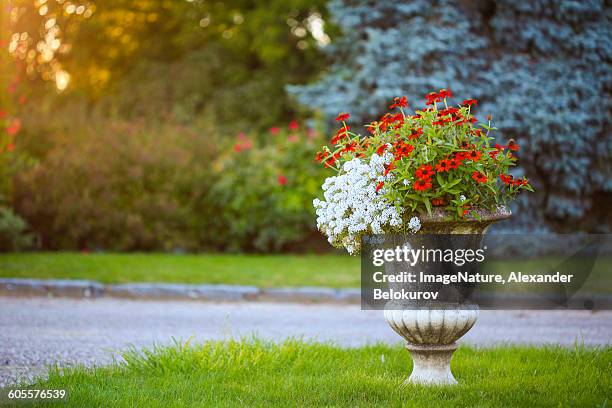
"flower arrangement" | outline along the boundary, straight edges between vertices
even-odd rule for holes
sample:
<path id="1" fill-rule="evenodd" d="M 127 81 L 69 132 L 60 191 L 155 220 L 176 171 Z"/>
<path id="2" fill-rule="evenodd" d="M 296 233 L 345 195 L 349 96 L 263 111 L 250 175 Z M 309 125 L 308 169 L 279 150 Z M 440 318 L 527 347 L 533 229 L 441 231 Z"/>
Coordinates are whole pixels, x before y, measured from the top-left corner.
<path id="1" fill-rule="evenodd" d="M 452 97 L 452 91 L 443 89 L 426 95 L 426 107 L 410 115 L 406 97 L 396 98 L 390 106 L 392 111 L 366 126 L 370 134 L 367 138 L 350 131 L 349 113 L 340 113 L 335 120 L 342 124 L 331 140 L 332 147 L 325 146 L 316 155 L 316 160 L 326 167 L 337 171 L 337 175 L 328 177 L 323 184 L 324 199 L 315 199 L 313 203 L 317 213 L 317 225 L 333 246 L 346 248 L 349 253 L 359 252 L 361 237 L 366 234 L 417 232 L 421 225 L 420 214 L 431 214 L 434 207 L 442 208 L 450 219 L 478 218 L 477 209 L 495 210 L 499 206 L 505 205 L 522 190 L 534 191 L 526 178 L 515 178 L 509 174 L 509 168 L 516 165 L 518 145 L 512 141 L 505 145 L 495 144 L 491 146 L 493 126 L 489 115 L 487 123 L 479 123 L 472 110 L 479 103 L 474 99 L 467 99 L 457 106 L 449 106 L 447 100 Z"/>

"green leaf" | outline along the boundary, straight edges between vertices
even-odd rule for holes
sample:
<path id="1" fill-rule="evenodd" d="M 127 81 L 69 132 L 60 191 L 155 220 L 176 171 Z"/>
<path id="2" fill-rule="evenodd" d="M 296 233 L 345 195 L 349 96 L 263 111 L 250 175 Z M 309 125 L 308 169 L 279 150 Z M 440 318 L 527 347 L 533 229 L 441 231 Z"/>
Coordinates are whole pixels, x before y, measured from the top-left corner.
<path id="1" fill-rule="evenodd" d="M 412 200 L 420 201 L 421 199 L 421 197 L 415 194 L 410 194 L 408 193 L 404 196 Z"/>
<path id="2" fill-rule="evenodd" d="M 448 187 L 449 188 L 454 186 L 458 184 L 462 181 L 461 179 L 457 179 L 452 181 L 448 183 L 447 183 L 446 187 Z"/>
<path id="3" fill-rule="evenodd" d="M 428 197 L 425 197 L 424 196 L 423 201 L 426 207 L 428 214 L 431 215 L 432 213 L 432 207 L 430 201 Z"/>
<path id="4" fill-rule="evenodd" d="M 445 187 L 445 184 L 443 179 L 440 173 L 436 173 L 436 178 L 440 186 L 443 188 Z"/>
<path id="5" fill-rule="evenodd" d="M 494 196 L 497 196 L 498 191 L 490 184 L 487 183 L 485 184 L 484 185 L 493 192 Z"/>

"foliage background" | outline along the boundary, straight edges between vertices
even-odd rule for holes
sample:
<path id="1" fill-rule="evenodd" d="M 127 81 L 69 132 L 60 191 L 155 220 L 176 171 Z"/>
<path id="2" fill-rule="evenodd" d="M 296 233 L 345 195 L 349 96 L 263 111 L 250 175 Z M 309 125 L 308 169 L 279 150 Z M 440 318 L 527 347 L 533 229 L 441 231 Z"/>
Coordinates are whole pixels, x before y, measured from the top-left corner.
<path id="1" fill-rule="evenodd" d="M 479 113 L 492 113 L 502 142 L 514 137 L 521 145 L 520 171 L 530 177 L 537 192 L 518 202 L 512 228 L 563 231 L 609 232 L 611 228 L 610 133 L 612 74 L 611 7 L 603 1 L 417 0 L 395 3 L 360 0 L 237 0 L 216 2 L 153 0 L 9 0 L 0 7 L 0 179 L 0 247 L 93 250 L 284 251 L 325 248 L 323 239 L 316 233 L 311 200 L 326 172 L 313 164 L 312 157 L 332 118 L 340 111 L 351 111 L 355 124 L 376 118 L 394 96 L 407 95 L 414 107 L 428 91 L 449 87 L 459 96 L 480 99 Z M 251 146 L 236 152 L 235 145 L 247 142 Z M 299 129 L 287 128 L 296 119 Z"/>
<path id="2" fill-rule="evenodd" d="M 319 81 L 310 85 L 289 87 L 289 91 L 303 104 L 321 109 L 329 117 L 340 111 L 351 111 L 357 123 L 373 119 L 394 96 L 406 94 L 413 105 L 422 106 L 422 96 L 433 90 L 451 88 L 454 94 L 464 98 L 476 98 L 481 102 L 477 113 L 493 114 L 495 123 L 504 139 L 514 138 L 524 148 L 520 154 L 522 171 L 514 176 L 528 175 L 538 194 L 528 195 L 519 203 L 513 225 L 524 228 L 537 227 L 554 231 L 571 232 L 582 230 L 609 232 L 612 220 L 609 210 L 612 196 L 612 139 L 610 130 L 612 75 L 612 9 L 607 2 L 597 0 L 576 2 L 569 0 L 488 0 L 465 2 L 452 0 L 395 2 L 332 0 L 329 5 L 333 20 L 342 26 L 344 34 L 327 49 L 331 65 Z"/>

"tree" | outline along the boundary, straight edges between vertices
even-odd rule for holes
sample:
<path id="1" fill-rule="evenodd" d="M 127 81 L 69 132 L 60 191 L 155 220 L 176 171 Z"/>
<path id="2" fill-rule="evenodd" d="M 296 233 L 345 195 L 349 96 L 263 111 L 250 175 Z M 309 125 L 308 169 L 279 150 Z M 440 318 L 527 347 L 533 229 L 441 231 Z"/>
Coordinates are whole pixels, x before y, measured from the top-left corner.
<path id="1" fill-rule="evenodd" d="M 343 31 L 343 36 L 327 48 L 331 64 L 326 74 L 315 84 L 289 87 L 289 91 L 304 105 L 317 108 L 330 118 L 339 111 L 350 111 L 356 121 L 369 121 L 379 114 L 393 97 L 406 94 L 414 105 L 420 106 L 425 93 L 442 88 L 451 88 L 454 94 L 467 98 L 478 98 L 481 104 L 480 112 L 493 114 L 495 122 L 506 139 L 513 138 L 523 145 L 520 155 L 522 168 L 534 183 L 537 193 L 520 203 L 520 219 L 533 227 L 535 221 L 561 231 L 573 231 L 580 228 L 593 231 L 609 231 L 612 224 L 609 211 L 612 196 L 610 123 L 612 78 L 612 40 L 611 9 L 603 1 L 501 0 L 483 0 L 471 2 L 415 0 L 408 2 L 378 2 L 363 0 L 332 0 L 329 6 L 332 16 Z"/>
<path id="2" fill-rule="evenodd" d="M 290 120 L 295 113 L 284 93 L 284 84 L 291 82 L 305 83 L 317 73 L 322 62 L 312 21 L 321 21 L 325 18 L 324 1 L 286 0 L 269 1 L 255 0 L 242 0 L 211 2 L 200 0 L 185 1 L 129 0 L 57 1 L 12 0 L 11 12 L 14 16 L 12 49 L 15 57 L 22 61 L 30 79 L 54 82 L 63 93 L 62 102 L 81 98 L 91 106 L 125 118 L 144 117 L 149 120 L 171 118 L 186 123 L 198 120 L 212 121 L 232 129 L 239 127 L 266 128 L 275 122 Z M 44 89 L 45 96 L 53 95 L 56 89 Z M 32 86 L 38 94 L 42 89 L 39 82 Z"/>

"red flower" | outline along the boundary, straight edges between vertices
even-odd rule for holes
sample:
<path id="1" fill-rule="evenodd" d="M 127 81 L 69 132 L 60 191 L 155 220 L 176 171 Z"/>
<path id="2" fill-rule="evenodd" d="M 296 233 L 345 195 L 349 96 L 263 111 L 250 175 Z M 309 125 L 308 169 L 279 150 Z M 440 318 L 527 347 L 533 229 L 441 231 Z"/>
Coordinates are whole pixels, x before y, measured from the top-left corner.
<path id="1" fill-rule="evenodd" d="M 377 192 L 381 189 L 383 188 L 384 184 L 384 182 L 380 181 L 382 182 L 379 182 L 376 186 L 376 192 Z"/>
<path id="2" fill-rule="evenodd" d="M 436 171 L 439 172 L 446 172 L 452 169 L 453 167 L 453 163 L 451 160 L 447 159 L 442 159 L 444 160 L 440 160 L 436 166 Z"/>
<path id="3" fill-rule="evenodd" d="M 382 132 L 386 131 L 391 124 L 394 123 L 394 116 L 388 113 L 387 113 L 381 117 L 378 123 L 379 128 Z"/>
<path id="4" fill-rule="evenodd" d="M 453 120 L 454 120 L 452 116 L 441 116 L 437 121 L 433 121 L 432 124 L 433 125 L 437 125 L 444 126 L 449 123 L 453 122 Z"/>
<path id="5" fill-rule="evenodd" d="M 454 159 L 457 160 L 462 161 L 467 159 L 467 152 L 459 151 L 461 152 L 456 152 L 454 155 Z"/>
<path id="6" fill-rule="evenodd" d="M 513 180 L 513 176 L 508 174 L 500 174 L 500 180 L 506 185 L 511 184 Z"/>
<path id="7" fill-rule="evenodd" d="M 341 112 L 343 113 L 339 113 L 335 120 L 338 121 L 345 121 L 349 119 L 350 118 L 350 114 Z"/>
<path id="8" fill-rule="evenodd" d="M 450 98 L 452 97 L 452 93 L 450 89 L 446 90 L 447 89 L 441 89 L 438 93 L 434 92 L 429 93 L 426 97 L 426 105 L 433 105 L 435 101 L 436 102 L 440 102 L 444 100 L 446 98 Z"/>
<path id="9" fill-rule="evenodd" d="M 289 123 L 288 128 L 291 130 L 297 130 L 299 127 L 299 125 L 297 121 L 295 120 L 293 120 Z"/>
<path id="10" fill-rule="evenodd" d="M 11 152 L 13 151 L 15 147 L 13 143 L 8 143 L 6 147 L 7 151 Z"/>
<path id="11" fill-rule="evenodd" d="M 349 151 L 353 152 L 355 151 L 357 146 L 357 142 L 353 141 L 352 142 L 346 145 L 342 150 L 342 152 L 349 152 Z"/>
<path id="12" fill-rule="evenodd" d="M 391 109 L 393 109 L 397 107 L 404 108 L 402 107 L 407 107 L 408 105 L 406 96 L 402 96 L 404 97 L 398 98 L 399 97 L 394 98 L 394 103 L 388 107 Z"/>
<path id="13" fill-rule="evenodd" d="M 341 155 L 340 152 L 338 152 L 334 154 L 325 161 L 325 166 L 326 168 L 330 168 L 334 166 L 335 162 L 339 159 Z"/>
<path id="14" fill-rule="evenodd" d="M 13 136 L 18 133 L 21 128 L 21 122 L 19 119 L 15 118 L 15 120 L 14 118 L 6 129 L 6 131 L 9 136 Z"/>
<path id="15" fill-rule="evenodd" d="M 348 135 L 347 133 L 350 128 L 349 126 L 343 126 L 337 131 L 336 135 L 332 138 L 331 142 L 332 144 L 336 144 L 342 139 L 349 136 Z"/>
<path id="16" fill-rule="evenodd" d="M 481 183 L 486 183 L 487 181 L 487 177 L 483 173 L 476 171 L 475 170 L 472 174 L 472 177 L 476 182 Z"/>
<path id="17" fill-rule="evenodd" d="M 379 156 L 383 154 L 386 149 L 388 148 L 388 144 L 386 143 L 384 144 L 383 144 L 377 148 L 376 152 Z"/>
<path id="18" fill-rule="evenodd" d="M 456 116 L 459 112 L 459 109 L 454 107 L 449 107 L 445 109 L 439 111 L 437 116 L 440 117 L 448 115 Z"/>
<path id="19" fill-rule="evenodd" d="M 414 149 L 415 148 L 411 145 L 406 143 L 404 143 L 399 150 L 399 153 L 403 156 L 405 157 L 409 155 Z"/>
<path id="20" fill-rule="evenodd" d="M 462 163 L 463 158 L 460 155 L 456 154 L 455 157 L 451 158 L 450 160 L 451 164 L 450 165 L 451 169 L 457 169 Z"/>
<path id="21" fill-rule="evenodd" d="M 453 97 L 452 93 L 450 89 L 441 89 L 438 94 L 439 98 L 443 99 L 447 98 L 451 98 Z"/>
<path id="22" fill-rule="evenodd" d="M 318 151 L 315 156 L 315 160 L 318 162 L 322 162 L 329 154 L 329 152 L 325 151 Z"/>
<path id="23" fill-rule="evenodd" d="M 385 165 L 385 169 L 383 175 L 386 176 L 393 170 L 395 169 L 395 162 L 390 162 L 389 164 Z"/>
<path id="24" fill-rule="evenodd" d="M 517 186 L 524 186 L 528 184 L 528 179 L 524 178 L 525 179 L 519 179 L 512 181 L 512 185 Z"/>
<path id="25" fill-rule="evenodd" d="M 468 160 L 470 160 L 475 162 L 481 159 L 482 154 L 481 152 L 476 150 L 472 150 L 472 151 L 466 153 L 465 158 Z"/>
<path id="26" fill-rule="evenodd" d="M 270 132 L 272 135 L 276 135 L 278 134 L 280 130 L 279 127 L 272 127 L 271 129 L 270 127 Z"/>
<path id="27" fill-rule="evenodd" d="M 396 113 L 396 114 L 391 116 L 391 122 L 398 122 L 401 124 L 403 124 L 404 119 L 404 115 L 400 112 L 401 113 Z"/>
<path id="28" fill-rule="evenodd" d="M 499 177 L 503 184 L 509 184 L 511 182 L 512 178 L 512 176 L 511 175 L 501 174 L 500 173 Z"/>
<path id="29" fill-rule="evenodd" d="M 467 99 L 463 101 L 462 105 L 469 106 L 476 105 L 477 107 L 478 103 L 476 99 Z"/>
<path id="30" fill-rule="evenodd" d="M 418 179 L 413 183 L 413 187 L 415 191 L 425 191 L 431 188 L 432 184 L 430 180 L 428 179 Z"/>
<path id="31" fill-rule="evenodd" d="M 423 165 L 418 169 L 416 170 L 415 175 L 418 179 L 428 179 L 432 177 L 435 174 L 433 170 L 431 165 Z"/>
<path id="32" fill-rule="evenodd" d="M 374 134 L 376 132 L 378 125 L 379 124 L 375 121 L 374 121 L 367 125 L 366 126 L 367 130 L 370 134 Z"/>
<path id="33" fill-rule="evenodd" d="M 425 96 L 426 100 L 426 105 L 432 105 L 436 102 L 440 102 L 442 100 L 436 92 L 431 92 Z"/>
<path id="34" fill-rule="evenodd" d="M 510 150 L 513 151 L 517 151 L 521 148 L 520 147 L 517 143 L 512 140 L 511 139 L 506 147 Z"/>
<path id="35" fill-rule="evenodd" d="M 394 145 L 394 152 L 395 158 L 396 160 L 400 160 L 401 158 L 406 157 L 414 150 L 413 146 L 401 140 L 398 140 Z"/>
<path id="36" fill-rule="evenodd" d="M 4 119 L 7 115 L 7 112 L 3 110 L 0 110 L 0 119 Z"/>
<path id="37" fill-rule="evenodd" d="M 394 129 L 398 129 L 403 126 L 404 122 L 404 115 L 401 113 L 397 113 L 397 114 L 392 116 L 390 121 L 395 123 L 394 128 Z"/>
<path id="38" fill-rule="evenodd" d="M 409 140 L 413 140 L 419 138 L 423 133 L 423 129 L 421 128 L 417 128 L 419 129 L 413 129 L 412 128 L 411 133 L 408 138 Z"/>
<path id="39" fill-rule="evenodd" d="M 495 144 L 494 148 L 496 149 L 494 150 L 493 150 L 488 153 L 491 158 L 495 159 L 499 153 L 505 149 L 505 147 L 498 144 Z"/>
<path id="40" fill-rule="evenodd" d="M 438 198 L 433 198 L 431 201 L 432 205 L 435 206 L 442 206 L 446 203 L 445 202 L 444 198 L 440 197 Z"/>
<path id="41" fill-rule="evenodd" d="M 277 180 L 278 184 L 281 186 L 285 186 L 287 183 L 287 179 L 284 175 L 280 174 L 282 175 L 278 175 Z"/>

